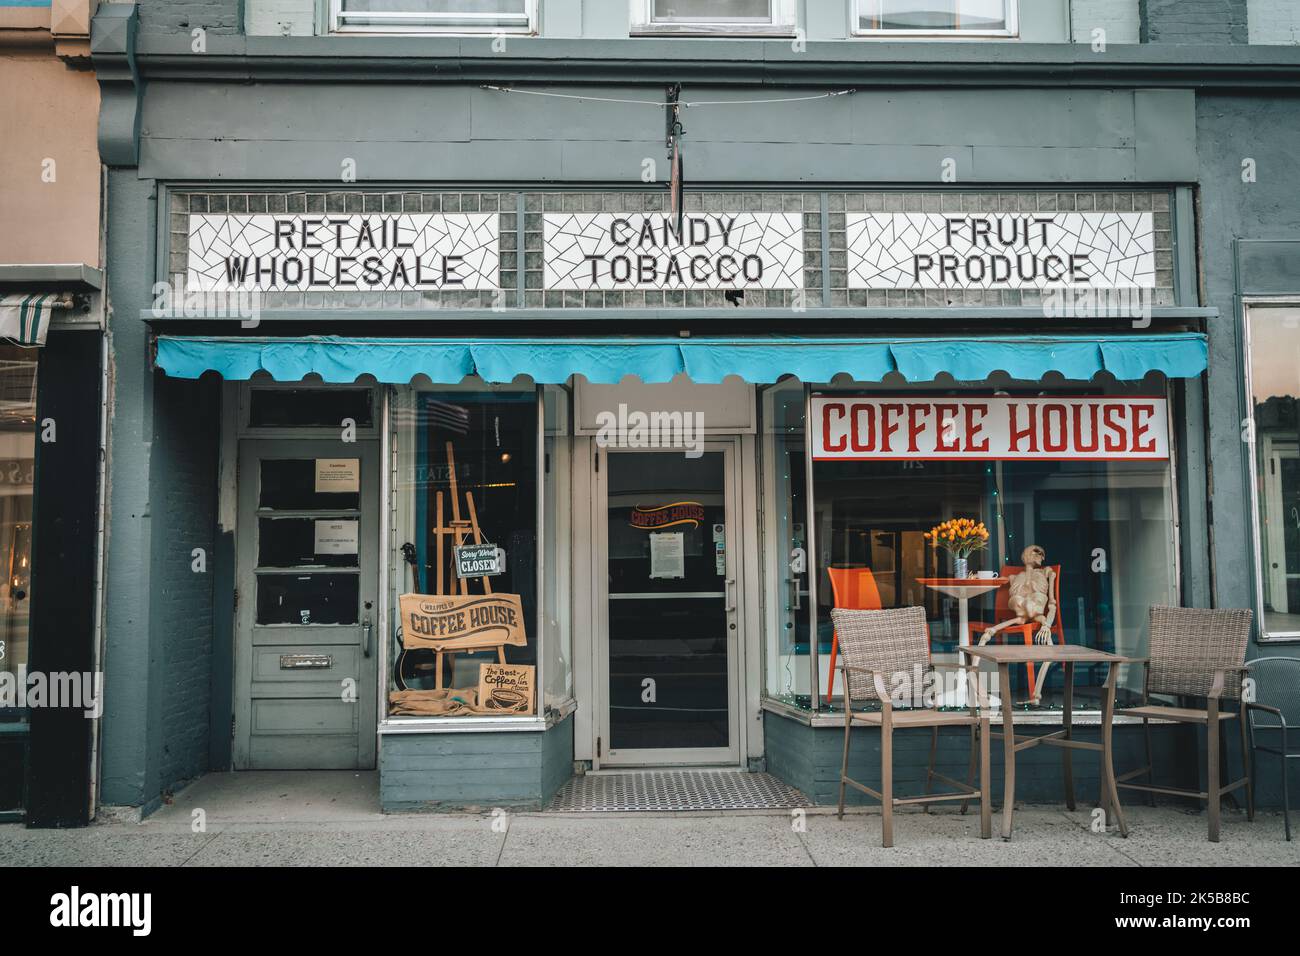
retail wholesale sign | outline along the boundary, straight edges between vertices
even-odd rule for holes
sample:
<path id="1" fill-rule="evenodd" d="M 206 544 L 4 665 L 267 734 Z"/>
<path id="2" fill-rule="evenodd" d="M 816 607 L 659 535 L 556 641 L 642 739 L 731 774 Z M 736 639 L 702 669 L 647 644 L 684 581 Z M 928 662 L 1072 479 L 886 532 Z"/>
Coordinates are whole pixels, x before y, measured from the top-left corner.
<path id="1" fill-rule="evenodd" d="M 499 287 L 499 215 L 474 213 L 468 214 L 342 215 L 190 214 L 186 284 L 202 291 L 253 290 L 268 292 L 317 291 L 357 291 L 488 290 Z"/>
<path id="2" fill-rule="evenodd" d="M 508 645 L 523 646 L 527 643 L 520 595 L 514 594 L 467 595 L 463 596 L 405 594 L 399 597 L 403 645 L 407 648 L 427 648 L 440 651 L 462 648 L 483 648 Z"/>
<path id="3" fill-rule="evenodd" d="M 1166 399 L 1157 397 L 1041 397 L 919 398 L 898 396 L 842 397 L 817 396 L 812 399 L 814 458 L 818 460 L 921 460 L 944 459 L 1000 460 L 1167 460 L 1169 449 Z"/>
<path id="4" fill-rule="evenodd" d="M 730 213 L 685 215 L 679 231 L 673 215 L 596 213 L 592 214 L 545 214 L 543 224 L 545 289 L 550 290 L 737 290 L 741 289 L 786 290 L 803 288 L 803 233 L 801 213 Z"/>
<path id="5" fill-rule="evenodd" d="M 1150 212 L 976 214 L 869 213 L 846 216 L 850 289 L 939 290 L 1119 288 L 1155 288 L 1154 218 Z"/>

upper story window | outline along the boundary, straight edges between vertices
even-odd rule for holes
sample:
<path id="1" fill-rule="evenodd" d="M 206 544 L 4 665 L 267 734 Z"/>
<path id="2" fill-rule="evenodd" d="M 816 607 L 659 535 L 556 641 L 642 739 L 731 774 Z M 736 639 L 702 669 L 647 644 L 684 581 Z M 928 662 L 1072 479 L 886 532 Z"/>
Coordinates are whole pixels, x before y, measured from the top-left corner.
<path id="1" fill-rule="evenodd" d="M 860 35 L 899 36 L 947 35 L 1008 37 L 1017 35 L 1017 0 L 856 0 L 855 33 Z"/>
<path id="2" fill-rule="evenodd" d="M 722 34 L 791 35 L 795 27 L 795 0 L 632 0 L 632 34 L 669 33 L 691 35 Z"/>
<path id="3" fill-rule="evenodd" d="M 535 33 L 537 0 L 331 0 L 332 26 L 333 31 L 358 32 L 441 32 L 457 34 L 487 32 Z"/>

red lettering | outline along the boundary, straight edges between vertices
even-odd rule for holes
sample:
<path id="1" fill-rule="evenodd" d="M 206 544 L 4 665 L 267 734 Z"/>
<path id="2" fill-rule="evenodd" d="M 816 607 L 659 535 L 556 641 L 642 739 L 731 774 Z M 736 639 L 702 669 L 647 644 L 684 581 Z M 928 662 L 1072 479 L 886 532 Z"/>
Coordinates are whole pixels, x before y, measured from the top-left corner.
<path id="1" fill-rule="evenodd" d="M 1149 419 L 1154 416 L 1154 406 L 1149 404 L 1135 404 L 1131 406 L 1133 418 L 1133 451 L 1150 453 L 1156 451 L 1156 442 L 1153 434 L 1148 445 L 1142 443 L 1143 436 L 1149 432 Z M 1147 417 L 1148 421 L 1143 421 L 1141 416 L 1144 412 Z"/>
<path id="2" fill-rule="evenodd" d="M 1072 412 L 1075 450 L 1079 452 L 1096 452 L 1099 446 L 1098 425 L 1098 406 L 1094 403 L 1085 403 L 1081 402 L 1074 404 Z M 1085 444 L 1083 429 L 1082 413 L 1086 407 L 1090 415 L 1089 437 L 1091 443 Z"/>
<path id="3" fill-rule="evenodd" d="M 974 440 L 983 430 L 983 417 L 987 415 L 989 407 L 986 403 L 966 403 L 965 408 L 965 444 L 964 451 L 968 453 L 975 452 L 984 452 L 989 450 L 989 443 L 987 438 L 983 439 L 981 443 L 975 445 Z M 979 412 L 980 422 L 975 420 L 975 412 Z"/>
<path id="4" fill-rule="evenodd" d="M 845 405 L 837 403 L 831 403 L 823 406 L 823 451 L 830 453 L 843 452 L 846 448 L 846 442 L 842 434 L 837 443 L 831 439 L 831 418 L 833 413 L 838 412 L 839 419 L 843 419 L 845 412 Z"/>
<path id="5" fill-rule="evenodd" d="M 960 444 L 957 438 L 957 422 L 956 418 L 958 409 L 957 404 L 946 404 L 936 403 L 934 407 L 938 433 L 936 441 L 936 449 L 941 452 L 960 452 Z"/>
<path id="6" fill-rule="evenodd" d="M 1065 405 L 1053 403 L 1042 406 L 1043 440 L 1044 452 L 1059 453 L 1065 451 L 1067 444 L 1066 428 L 1067 424 L 1067 410 Z"/>
<path id="7" fill-rule="evenodd" d="M 850 435 L 853 452 L 871 452 L 875 450 L 876 430 L 875 406 L 868 403 L 860 403 L 852 406 L 850 411 L 851 421 Z M 861 441 L 863 429 L 860 425 L 865 418 L 866 442 Z"/>
<path id="8" fill-rule="evenodd" d="M 931 405 L 927 403 L 915 403 L 908 406 L 908 451 L 916 454 L 919 450 L 916 438 L 925 430 L 925 422 L 918 422 L 918 416 L 927 415 L 931 410 Z"/>
<path id="9" fill-rule="evenodd" d="M 1121 404 L 1108 403 L 1104 405 L 1102 415 L 1104 427 L 1111 430 L 1114 434 L 1108 434 L 1104 441 L 1105 452 L 1119 452 L 1127 450 L 1127 434 L 1122 420 L 1125 414 L 1126 408 Z M 1117 441 L 1114 436 L 1119 436 Z"/>
<path id="10" fill-rule="evenodd" d="M 1029 438 L 1029 453 L 1038 453 L 1037 428 L 1037 406 L 1029 403 L 1026 407 L 1028 422 L 1024 429 L 1019 428 L 1017 410 L 1020 406 L 1016 403 L 1009 403 L 1008 407 L 1009 415 L 1009 429 L 1010 435 L 1009 448 L 1010 452 L 1019 452 L 1021 439 Z"/>
<path id="11" fill-rule="evenodd" d="M 891 421 L 891 412 L 902 415 L 905 409 L 903 404 L 882 404 L 881 409 L 880 448 L 882 453 L 891 453 L 890 437 L 899 430 L 899 424 Z"/>

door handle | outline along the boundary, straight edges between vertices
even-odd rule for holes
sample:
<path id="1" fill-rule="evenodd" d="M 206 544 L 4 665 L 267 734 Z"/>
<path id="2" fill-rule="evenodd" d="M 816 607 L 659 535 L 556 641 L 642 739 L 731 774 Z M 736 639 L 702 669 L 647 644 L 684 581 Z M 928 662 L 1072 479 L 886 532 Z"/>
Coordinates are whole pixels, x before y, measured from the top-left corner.
<path id="1" fill-rule="evenodd" d="M 371 638 L 372 624 L 367 616 L 361 623 L 362 635 L 362 648 L 364 657 L 369 658 L 371 654 Z"/>
<path id="2" fill-rule="evenodd" d="M 736 611 L 736 604 L 732 594 L 732 590 L 736 583 L 736 579 L 728 578 L 725 582 L 725 605 L 724 609 L 727 614 Z"/>

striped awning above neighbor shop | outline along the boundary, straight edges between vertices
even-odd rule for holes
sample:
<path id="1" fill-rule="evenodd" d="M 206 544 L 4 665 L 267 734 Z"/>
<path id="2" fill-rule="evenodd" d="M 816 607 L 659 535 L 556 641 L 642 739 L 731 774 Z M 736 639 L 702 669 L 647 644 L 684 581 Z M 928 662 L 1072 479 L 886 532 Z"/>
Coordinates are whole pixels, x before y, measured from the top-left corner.
<path id="1" fill-rule="evenodd" d="M 54 293 L 31 293 L 0 296 L 0 339 L 10 340 L 21 345 L 44 345 L 53 308 L 66 308 L 69 304 L 67 297 Z"/>
<path id="2" fill-rule="evenodd" d="M 330 383 L 350 383 L 367 374 L 382 383 L 406 384 L 423 375 L 433 383 L 456 383 L 473 374 L 490 383 L 507 383 L 526 375 L 539 384 L 561 383 L 578 374 L 595 383 L 613 384 L 632 374 L 647 383 L 664 383 L 685 372 L 695 383 L 719 383 L 732 374 L 752 383 L 772 383 L 789 374 L 805 382 L 828 382 L 841 373 L 863 382 L 880 381 L 894 371 L 910 382 L 930 382 L 946 374 L 956 381 L 983 381 L 999 370 L 1014 379 L 1035 381 L 1052 371 L 1074 381 L 1087 381 L 1105 371 L 1119 380 L 1136 381 L 1153 371 L 1177 378 L 1198 377 L 1207 367 L 1206 337 L 1193 333 L 1079 337 L 992 336 L 901 339 L 789 337 L 703 338 L 517 338 L 478 340 L 439 338 L 354 338 L 332 337 L 278 338 L 159 336 L 155 365 L 172 377 L 197 378 L 210 370 L 229 380 L 246 380 L 263 371 L 276 381 L 298 381 L 313 373 Z"/>

